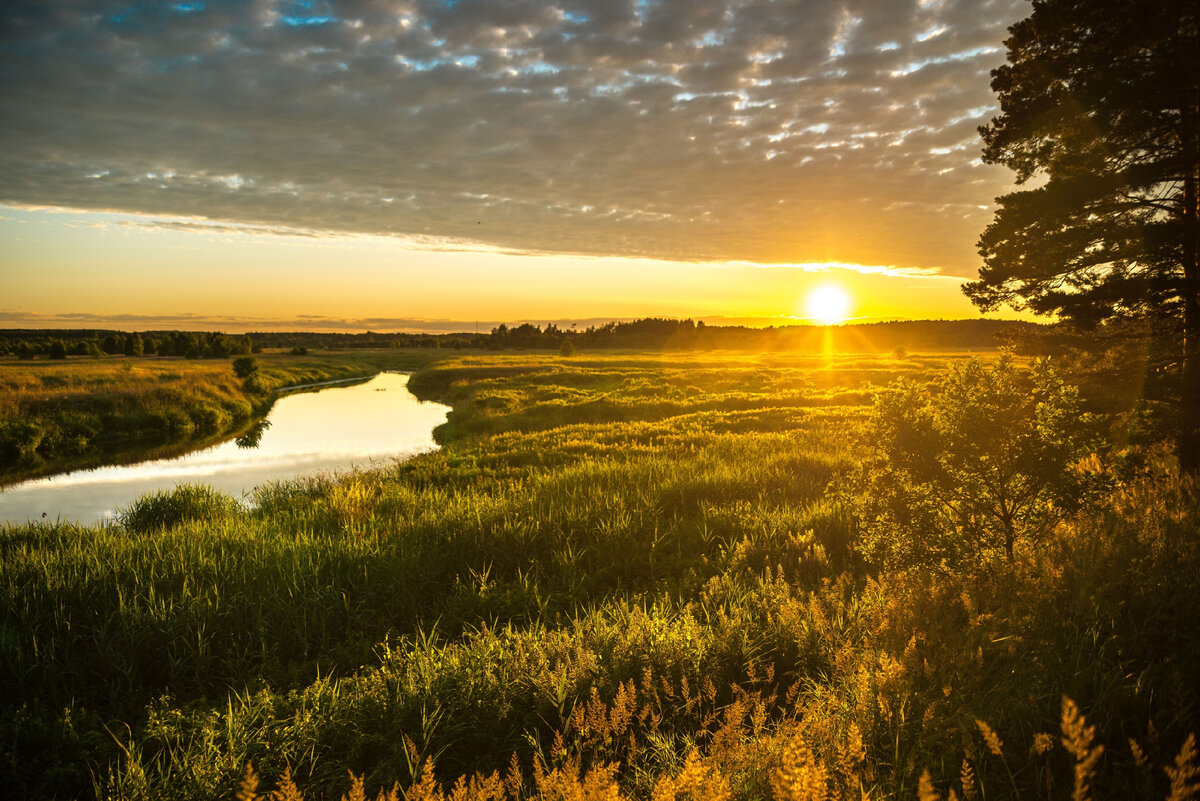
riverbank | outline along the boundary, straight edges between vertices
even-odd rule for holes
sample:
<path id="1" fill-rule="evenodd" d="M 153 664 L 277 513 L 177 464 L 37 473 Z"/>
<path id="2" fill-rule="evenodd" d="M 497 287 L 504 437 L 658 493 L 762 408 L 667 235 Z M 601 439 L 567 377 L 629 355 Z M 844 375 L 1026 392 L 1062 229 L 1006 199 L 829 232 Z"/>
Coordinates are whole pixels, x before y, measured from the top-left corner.
<path id="1" fill-rule="evenodd" d="M 437 350 L 374 350 L 317 352 L 299 356 L 279 352 L 255 355 L 259 368 L 255 382 L 248 383 L 235 376 L 230 360 L 195 360 L 167 357 L 74 358 L 55 361 L 0 361 L 0 486 L 65 470 L 171 456 L 243 433 L 265 414 L 280 389 L 369 376 L 381 370 L 412 370 L 438 359 Z"/>

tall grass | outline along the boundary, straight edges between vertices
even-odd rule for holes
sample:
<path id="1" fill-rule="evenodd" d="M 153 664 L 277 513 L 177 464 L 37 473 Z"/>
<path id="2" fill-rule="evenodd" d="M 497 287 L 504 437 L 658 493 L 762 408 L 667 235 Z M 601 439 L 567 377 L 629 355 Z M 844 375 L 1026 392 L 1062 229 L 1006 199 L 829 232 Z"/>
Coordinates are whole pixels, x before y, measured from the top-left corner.
<path id="1" fill-rule="evenodd" d="M 1165 797 L 1188 769 L 1180 746 L 1197 724 L 1200 678 L 1200 512 L 1196 487 L 1153 459 L 1146 473 L 1124 477 L 1110 498 L 1063 521 L 1043 547 L 983 575 L 875 573 L 858 557 L 854 514 L 834 488 L 868 447 L 869 389 L 897 373 L 927 381 L 945 361 L 617 354 L 600 358 L 546 356 L 468 357 L 428 368 L 413 378 L 418 392 L 454 402 L 443 449 L 385 469 L 282 483 L 260 490 L 253 512 L 221 506 L 171 521 L 161 499 L 145 498 L 128 511 L 154 523 L 91 528 L 33 525 L 0 531 L 0 678 L 11 691 L 1 708 L 7 787 L 30 797 L 197 798 L 253 796 L 247 762 L 267 787 L 333 799 L 350 790 L 348 769 L 371 794 L 397 786 L 412 798 L 437 798 L 463 776 L 460 797 L 569 797 L 904 798 L 973 788 L 989 797 L 1059 797 L 1073 789 L 1080 762 L 1060 746 L 1063 696 L 1073 698 L 1106 751 L 1086 769 L 1093 797 Z"/>

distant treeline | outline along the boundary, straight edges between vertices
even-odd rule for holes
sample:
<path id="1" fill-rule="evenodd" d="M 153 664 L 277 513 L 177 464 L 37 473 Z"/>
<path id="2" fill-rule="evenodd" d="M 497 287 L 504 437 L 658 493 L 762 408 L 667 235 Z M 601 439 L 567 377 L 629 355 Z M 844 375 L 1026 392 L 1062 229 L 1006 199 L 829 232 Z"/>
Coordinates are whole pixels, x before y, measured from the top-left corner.
<path id="1" fill-rule="evenodd" d="M 550 324 L 499 325 L 487 334 L 455 333 L 432 334 L 382 333 L 251 332 L 237 337 L 218 332 L 74 330 L 0 330 L 0 356 L 63 358 L 68 356 L 155 355 L 194 358 L 222 358 L 270 349 L 289 349 L 298 353 L 311 349 L 415 348 L 556 350 L 566 342 L 579 349 L 707 349 L 879 352 L 893 350 L 973 350 L 994 348 L 1013 341 L 1035 337 L 1045 327 L 1023 322 L 987 320 L 905 321 L 825 327 L 804 325 L 758 328 L 739 326 L 712 326 L 689 319 L 648 318 L 629 322 L 613 322 L 580 330 Z"/>
<path id="2" fill-rule="evenodd" d="M 99 330 L 0 330 L 0 355 L 14 355 L 21 359 L 31 359 L 38 356 L 62 360 L 70 356 L 89 356 L 94 357 L 123 355 L 128 356 L 156 355 L 195 358 L 225 358 L 235 355 L 246 355 L 263 349 L 250 335 L 232 336 L 218 332 L 192 332 L 170 331 L 130 332 Z"/>

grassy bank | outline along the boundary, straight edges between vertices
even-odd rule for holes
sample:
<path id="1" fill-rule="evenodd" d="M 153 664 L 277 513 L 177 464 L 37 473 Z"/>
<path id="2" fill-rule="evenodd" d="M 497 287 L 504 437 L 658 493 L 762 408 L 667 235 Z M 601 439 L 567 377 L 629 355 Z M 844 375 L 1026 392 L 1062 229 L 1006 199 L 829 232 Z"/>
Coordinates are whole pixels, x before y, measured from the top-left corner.
<path id="1" fill-rule="evenodd" d="M 250 385 L 235 376 L 229 360 L 197 360 L 161 357 L 74 358 L 58 361 L 0 361 L 0 485 L 61 470 L 173 455 L 240 432 L 268 409 L 280 387 L 371 374 L 382 369 L 412 369 L 432 360 L 437 352 L 381 350 L 350 352 L 326 352 L 297 356 L 281 353 L 257 355 L 261 378 Z"/>
<path id="2" fill-rule="evenodd" d="M 409 797 L 437 797 L 429 783 L 473 774 L 476 797 L 503 797 L 505 777 L 526 798 L 616 793 L 635 798 L 806 798 L 805 787 L 856 798 L 912 798 L 926 770 L 934 787 L 996 798 L 1068 797 L 1082 774 L 1100 797 L 1166 797 L 1169 766 L 1197 721 L 1200 680 L 1200 517 L 1195 488 L 1149 454 L 1146 469 L 1125 471 L 1104 498 L 1068 516 L 1035 548 L 984 572 L 884 572 L 864 560 L 847 479 L 873 447 L 872 389 L 899 377 L 925 383 L 958 359 L 617 354 L 602 357 L 468 356 L 429 366 L 411 380 L 415 392 L 452 403 L 455 411 L 438 433 L 446 448 L 382 470 L 306 480 L 262 489 L 254 512 L 216 504 L 171 527 L 10 526 L 0 534 L 0 678 L 7 688 L 2 734 L 6 786 L 26 797 L 231 798 L 250 761 L 270 788 L 288 771 L 309 798 L 336 798 L 349 789 L 346 770 L 365 777 L 367 791 L 424 781 Z M 1079 767 L 1099 742 L 1108 746 L 1081 775 Z"/>

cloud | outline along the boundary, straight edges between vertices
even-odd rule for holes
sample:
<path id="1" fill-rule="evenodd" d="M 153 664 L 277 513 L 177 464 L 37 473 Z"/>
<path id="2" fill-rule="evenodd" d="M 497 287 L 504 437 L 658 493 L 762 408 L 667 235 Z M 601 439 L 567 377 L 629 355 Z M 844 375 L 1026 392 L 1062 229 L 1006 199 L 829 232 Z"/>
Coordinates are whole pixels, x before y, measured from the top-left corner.
<path id="1" fill-rule="evenodd" d="M 73 312 L 48 314 L 14 309 L 0 309 L 0 329 L 31 329 L 88 328 L 126 330 L 162 330 L 219 331 L 239 333 L 251 331 L 305 331 L 329 333 L 361 333 L 367 331 L 390 333 L 473 334 L 477 332 L 485 334 L 502 323 L 512 326 L 528 322 L 541 326 L 551 322 L 563 329 L 577 328 L 581 330 L 615 321 L 627 321 L 635 318 L 578 318 L 551 320 L 534 319 L 470 320 L 381 317 L 345 318 L 315 314 L 300 314 L 288 317 L 263 317 L 228 315 L 178 314 L 106 314 Z"/>
<path id="2" fill-rule="evenodd" d="M 1028 11 L 1024 0 L 565 0 L 555 3 L 526 0 L 199 0 L 159 3 L 38 1 L 4 3 L 0 22 L 0 202 L 190 217 L 275 228 L 435 238 L 504 250 L 720 261 L 897 263 L 968 276 L 976 271 L 973 241 L 991 216 L 986 204 L 1008 186 L 1005 172 L 979 164 L 975 128 L 994 112 L 987 72 L 1002 61 L 1003 29 Z"/>

